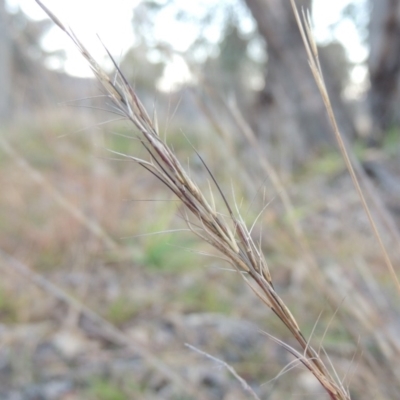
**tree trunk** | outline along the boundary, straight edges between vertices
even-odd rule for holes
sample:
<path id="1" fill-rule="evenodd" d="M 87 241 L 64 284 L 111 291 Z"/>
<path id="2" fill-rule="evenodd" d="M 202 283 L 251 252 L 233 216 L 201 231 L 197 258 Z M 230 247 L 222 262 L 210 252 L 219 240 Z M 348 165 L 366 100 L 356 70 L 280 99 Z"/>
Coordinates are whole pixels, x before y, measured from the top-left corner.
<path id="1" fill-rule="evenodd" d="M 400 41 L 400 2 L 397 0 L 369 0 L 372 7 L 370 17 L 369 36 L 370 52 L 368 62 L 370 81 L 369 102 L 373 124 L 373 130 L 372 135 L 375 140 L 382 141 L 385 132 L 391 127 L 400 123 L 399 103 Z"/>
<path id="2" fill-rule="evenodd" d="M 11 47 L 8 26 L 7 15 L 5 8 L 4 0 L 0 0 L 0 122 L 3 123 L 7 121 L 10 117 L 11 109 L 11 99 L 10 101 L 11 93 Z"/>
<path id="3" fill-rule="evenodd" d="M 322 100 L 310 70 L 304 46 L 295 20 L 293 11 L 289 0 L 245 0 L 248 7 L 257 23 L 259 32 L 267 44 L 268 59 L 265 86 L 261 94 L 259 105 L 264 116 L 261 129 L 267 132 L 271 138 L 279 141 L 283 157 L 291 156 L 292 160 L 302 161 L 308 156 L 310 150 L 314 150 L 333 143 L 334 139 L 328 121 Z M 323 66 L 326 83 L 338 121 L 342 131 L 348 138 L 353 138 L 355 131 L 351 116 L 343 105 L 337 82 L 332 82 L 329 65 Z M 311 5 L 310 0 L 297 1 L 298 6 L 309 10 Z"/>

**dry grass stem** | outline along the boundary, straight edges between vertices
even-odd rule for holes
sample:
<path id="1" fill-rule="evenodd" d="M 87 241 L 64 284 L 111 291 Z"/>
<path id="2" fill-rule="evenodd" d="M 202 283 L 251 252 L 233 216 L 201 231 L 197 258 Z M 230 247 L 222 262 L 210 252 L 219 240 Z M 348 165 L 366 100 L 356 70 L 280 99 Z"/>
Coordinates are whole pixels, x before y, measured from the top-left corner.
<path id="1" fill-rule="evenodd" d="M 309 19 L 305 15 L 303 11 L 303 20 L 301 19 L 295 4 L 295 0 L 290 0 L 295 16 L 307 53 L 311 70 L 320 92 L 326 109 L 328 114 L 328 117 L 337 141 L 341 153 L 363 207 L 366 213 L 373 232 L 382 252 L 387 267 L 400 293 L 400 282 L 387 251 L 367 203 L 345 145 L 344 140 L 340 132 L 332 107 L 328 93 L 324 81 L 319 59 L 317 46 L 312 35 Z"/>
<path id="2" fill-rule="evenodd" d="M 241 217 L 234 212 L 213 175 L 199 154 L 199 158 L 214 183 L 227 211 L 215 210 L 213 204 L 210 204 L 197 185 L 189 176 L 173 152 L 161 138 L 156 125 L 149 116 L 133 89 L 111 56 L 106 50 L 114 64 L 116 75 L 115 79 L 111 79 L 93 58 L 72 31 L 61 23 L 59 19 L 38 0 L 36 0 L 53 21 L 69 36 L 86 59 L 103 88 L 119 112 L 137 128 L 139 139 L 149 155 L 148 160 L 126 155 L 151 173 L 171 191 L 181 202 L 184 207 L 183 214 L 189 228 L 196 235 L 221 252 L 260 298 L 282 322 L 300 346 L 300 352 L 282 341 L 278 343 L 286 349 L 308 369 L 320 383 L 331 399 L 340 400 L 350 399 L 350 396 L 336 376 L 330 372 L 331 366 L 327 366 L 302 333 L 295 318 L 275 289 L 267 263 L 257 244 L 253 240 Z M 241 272 L 247 272 L 246 276 Z"/>
<path id="3" fill-rule="evenodd" d="M 232 366 L 221 360 L 197 348 L 196 347 L 186 343 L 185 346 L 201 355 L 206 356 L 204 357 L 208 358 L 226 368 L 240 383 L 245 391 L 249 392 L 253 398 L 257 400 L 261 400 L 251 387 L 248 384 L 236 371 Z"/>

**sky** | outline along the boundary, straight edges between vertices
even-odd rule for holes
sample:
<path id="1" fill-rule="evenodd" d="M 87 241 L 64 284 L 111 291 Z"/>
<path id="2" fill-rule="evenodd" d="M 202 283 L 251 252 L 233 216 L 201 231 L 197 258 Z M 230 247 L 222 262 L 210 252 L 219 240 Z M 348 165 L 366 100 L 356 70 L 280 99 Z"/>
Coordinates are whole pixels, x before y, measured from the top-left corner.
<path id="1" fill-rule="evenodd" d="M 45 5 L 58 17 L 73 29 L 76 34 L 97 60 L 101 62 L 105 55 L 104 50 L 97 37 L 98 34 L 107 47 L 116 58 L 123 55 L 135 41 L 131 21 L 133 8 L 139 4 L 141 0 L 42 0 Z M 332 30 L 328 28 L 340 20 L 342 9 L 350 3 L 356 3 L 364 0 L 314 0 L 313 7 L 313 14 L 314 32 L 318 41 L 322 42 L 331 40 Z M 49 50 L 65 49 L 67 56 L 66 63 L 63 67 L 67 73 L 77 76 L 93 76 L 86 63 L 63 32 L 58 29 L 52 29 L 45 39 L 43 45 Z M 171 16 L 165 15 L 156 26 L 157 31 L 155 35 L 170 43 L 171 47 L 180 52 L 184 52 L 196 36 L 196 27 L 185 24 L 185 35 L 182 35 L 182 25 L 173 20 Z M 354 26 L 349 20 L 344 20 L 335 29 L 335 37 L 344 44 L 348 52 L 350 61 L 359 63 L 367 57 L 367 50 L 361 43 L 358 33 Z M 181 57 L 172 57 L 172 63 L 168 67 L 165 85 L 167 90 L 170 83 L 177 79 L 183 79 L 189 75 L 188 69 Z M 6 0 L 10 9 L 20 6 L 27 15 L 34 19 L 42 19 L 47 17 L 34 0 Z M 183 6 L 190 4 L 190 11 L 199 14 L 201 5 L 215 4 L 216 0 L 201 0 L 189 2 L 184 0 L 175 0 Z M 352 78 L 355 82 L 364 80 L 366 72 L 365 67 L 361 66 L 353 70 Z"/>

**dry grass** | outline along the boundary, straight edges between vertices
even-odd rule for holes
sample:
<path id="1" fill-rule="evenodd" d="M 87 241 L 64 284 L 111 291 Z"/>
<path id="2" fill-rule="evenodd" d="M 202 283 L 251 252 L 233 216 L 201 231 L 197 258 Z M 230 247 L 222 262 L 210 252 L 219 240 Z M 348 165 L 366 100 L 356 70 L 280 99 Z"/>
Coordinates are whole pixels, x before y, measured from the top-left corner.
<path id="1" fill-rule="evenodd" d="M 209 245 L 217 250 L 220 256 L 235 273 L 231 279 L 225 277 L 220 271 L 209 277 L 213 282 L 204 282 L 205 292 L 198 295 L 213 309 L 221 312 L 223 300 L 209 295 L 208 286 L 221 295 L 226 285 L 233 285 L 233 292 L 243 290 L 236 286 L 237 275 L 275 316 L 275 320 L 268 319 L 268 327 L 278 332 L 279 338 L 264 334 L 295 357 L 281 370 L 271 372 L 277 377 L 272 382 L 300 365 L 313 374 L 330 399 L 347 399 L 375 391 L 377 398 L 393 398 L 398 391 L 395 357 L 399 348 L 397 338 L 391 333 L 392 327 L 383 322 L 382 313 L 394 319 L 389 297 L 381 294 L 387 284 L 378 281 L 385 278 L 380 268 L 370 271 L 366 268 L 363 258 L 353 259 L 358 270 L 345 271 L 336 264 L 345 262 L 353 249 L 359 250 L 378 264 L 380 259 L 373 250 L 369 253 L 363 249 L 372 238 L 360 239 L 359 232 L 345 231 L 352 248 L 339 247 L 344 254 L 339 254 L 335 232 L 320 234 L 319 228 L 305 230 L 296 217 L 298 210 L 294 207 L 288 192 L 271 165 L 258 153 L 261 166 L 269 176 L 286 210 L 287 219 L 294 232 L 295 246 L 286 232 L 287 225 L 277 223 L 275 215 L 262 207 L 262 213 L 254 212 L 254 219 L 269 223 L 261 237 L 261 229 L 255 224 L 246 225 L 245 221 L 248 217 L 237 204 L 235 190 L 230 195 L 226 194 L 200 155 L 193 149 L 208 177 L 208 191 L 204 192 L 182 165 L 175 154 L 160 135 L 155 117 L 151 119 L 116 64 L 117 77 L 112 79 L 108 77 L 79 41 L 41 2 L 37 1 L 59 27 L 69 35 L 91 66 L 113 107 L 113 111 L 130 122 L 136 140 L 146 151 L 129 155 L 112 150 L 119 158 L 134 161 L 155 176 L 180 202 L 170 202 L 170 209 L 159 224 L 149 225 L 150 230 L 169 230 L 169 222 L 177 212 L 188 228 L 180 232 L 200 238 L 200 251 L 209 252 Z M 3 149 L 32 181 L 36 182 L 51 200 L 108 249 L 110 259 L 116 258 L 126 263 L 138 249 L 125 249 L 114 237 L 114 232 L 132 232 L 132 227 L 128 225 L 121 230 L 114 226 L 115 221 L 128 221 L 127 215 L 118 219 L 112 206 L 105 217 L 104 212 L 110 205 L 98 206 L 98 216 L 91 218 L 67 198 L 7 142 L 2 142 Z M 87 296 L 89 308 L 76 301 L 63 290 L 31 272 L 21 263 L 2 252 L 2 258 L 9 265 L 48 292 L 98 324 L 110 341 L 134 350 L 170 381 L 181 387 L 194 398 L 204 398 L 201 388 L 184 380 L 169 368 L 139 341 L 136 346 L 132 338 L 111 325 L 91 309 L 96 307 L 91 295 Z M 242 384 L 242 388 L 257 399 L 257 393 L 241 379 L 247 376 L 251 368 L 247 365 L 232 366 L 221 360 L 220 365 L 227 367 Z M 311 249 L 310 241 L 317 245 L 326 247 L 326 254 L 332 254 L 337 263 L 326 263 L 323 269 Z M 321 195 L 319 203 L 310 204 L 316 212 L 338 212 L 332 197 Z M 233 118 L 256 150 L 256 140 L 237 109 L 230 108 Z M 287 294 L 282 289 L 282 270 L 287 263 L 293 264 L 287 275 L 294 281 Z M 269 268 L 263 254 L 264 247 L 275 249 L 276 258 L 273 273 Z M 239 297 L 231 300 L 231 307 L 246 317 L 251 316 Z M 145 264 L 158 264 L 160 247 L 155 241 L 151 257 L 142 258 Z M 135 175 L 135 184 L 143 184 L 141 173 L 127 168 L 127 174 L 120 179 Z M 321 299 L 325 296 L 334 314 L 321 313 Z M 349 201 L 351 207 L 359 208 L 353 197 L 343 196 L 342 202 Z M 166 303 L 152 291 L 152 305 Z M 105 186 L 116 184 L 114 176 L 109 179 L 99 179 Z M 153 214 L 158 213 L 157 205 L 146 202 L 139 207 L 152 207 Z M 288 398 L 296 389 L 295 384 L 291 392 L 283 392 L 275 398 Z M 296 260 L 293 247 L 297 247 L 303 252 L 301 258 Z M 195 285 L 189 284 L 185 296 L 192 295 Z M 181 304 L 189 303 L 197 307 L 188 297 L 181 297 Z M 110 315 L 120 324 L 125 316 Z M 263 316 L 269 314 L 256 305 L 257 312 Z M 310 188 L 300 188 L 306 193 L 315 190 L 312 183 Z M 342 340 L 337 344 L 338 336 L 344 334 L 350 336 Z M 100 186 L 95 190 L 106 193 L 107 189 Z M 293 315 L 300 315 L 302 323 L 298 323 Z M 255 232 L 260 233 L 259 241 L 254 240 Z M 72 240 L 69 235 L 65 240 L 67 246 Z M 185 293 L 181 286 L 173 290 Z M 216 358 L 200 350 L 205 357 Z M 127 315 L 138 311 L 128 309 Z M 132 193 L 126 193 L 124 198 L 129 198 Z M 64 224 L 61 220 L 59 224 L 60 231 Z M 259 372 L 264 371 L 258 363 Z M 305 198 L 312 203 L 315 199 Z M 362 332 L 366 339 L 360 338 Z M 349 345 L 347 350 L 343 342 Z"/>
<path id="2" fill-rule="evenodd" d="M 185 220 L 190 231 L 219 251 L 223 257 L 241 276 L 263 303 L 273 311 L 294 337 L 302 350 L 299 351 L 278 339 L 274 339 L 285 348 L 316 377 L 332 399 L 346 399 L 350 397 L 342 382 L 332 375 L 319 354 L 304 337 L 297 322 L 283 300 L 275 290 L 269 268 L 260 247 L 262 243 L 255 243 L 251 235 L 252 227 L 248 229 L 239 213 L 237 205 L 230 205 L 213 175 L 199 154 L 197 154 L 203 164 L 225 205 L 225 211 L 216 209 L 213 191 L 210 190 L 210 200 L 208 200 L 180 163 L 173 152 L 159 135 L 157 121 L 150 118 L 140 101 L 115 62 L 113 62 L 118 73 L 116 79 L 112 80 L 92 57 L 79 40 L 54 14 L 39 1 L 38 3 L 58 26 L 70 37 L 87 61 L 115 107 L 115 112 L 130 121 L 139 132 L 138 138 L 151 157 L 147 160 L 124 154 L 119 154 L 132 159 L 162 182 L 182 203 L 181 217 Z"/>

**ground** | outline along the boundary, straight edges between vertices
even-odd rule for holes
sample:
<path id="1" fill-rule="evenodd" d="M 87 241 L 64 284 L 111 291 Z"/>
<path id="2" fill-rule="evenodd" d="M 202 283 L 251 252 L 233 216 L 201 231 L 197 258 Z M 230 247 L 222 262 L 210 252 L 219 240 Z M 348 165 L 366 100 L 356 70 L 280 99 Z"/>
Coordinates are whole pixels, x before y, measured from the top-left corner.
<path id="1" fill-rule="evenodd" d="M 76 117 L 67 110 L 59 115 L 44 114 L 32 121 L 23 121 L 1 133 L 0 164 L 0 253 L 2 276 L 0 284 L 0 398 L 6 400 L 46 400 L 211 399 L 236 400 L 252 398 L 252 394 L 229 372 L 224 363 L 232 367 L 262 399 L 317 398 L 328 398 L 308 371 L 293 362 L 292 356 L 268 336 L 265 332 L 293 345 L 293 340 L 271 311 L 265 307 L 240 277 L 214 251 L 185 229 L 181 206 L 156 179 L 131 160 L 112 154 L 107 149 L 134 155 L 145 155 L 137 141 L 113 134 L 133 135 L 128 124 L 81 129 L 93 123 L 87 115 Z M 341 372 L 355 367 L 353 356 L 361 358 L 352 326 L 374 348 L 372 332 L 364 332 L 366 319 L 374 327 L 384 325 L 397 310 L 391 305 L 394 288 L 356 193 L 341 161 L 334 151 L 321 154 L 286 178 L 286 188 L 294 203 L 296 217 L 303 230 L 303 240 L 309 244 L 311 255 L 337 295 L 333 300 L 310 272 L 310 258 L 293 232 L 292 226 L 275 190 L 248 151 L 233 154 L 213 132 L 187 132 L 192 144 L 178 131 L 179 120 L 169 127 L 168 140 L 191 175 L 208 194 L 209 176 L 193 154 L 192 143 L 201 153 L 232 203 L 236 202 L 249 227 L 268 201 L 254 229 L 254 236 L 259 237 L 270 268 L 275 287 L 299 322 L 306 337 L 311 337 L 316 348 L 322 343 L 333 365 Z M 385 293 L 379 300 L 387 303 L 385 316 L 379 313 L 379 307 L 370 303 L 371 285 L 382 285 Z M 352 378 L 355 399 L 361 388 L 363 367 L 358 367 Z M 383 234 L 385 243 L 392 244 L 390 235 Z M 283 369 L 289 365 L 296 366 L 288 372 Z"/>

